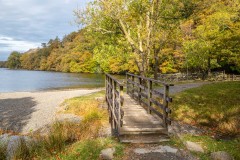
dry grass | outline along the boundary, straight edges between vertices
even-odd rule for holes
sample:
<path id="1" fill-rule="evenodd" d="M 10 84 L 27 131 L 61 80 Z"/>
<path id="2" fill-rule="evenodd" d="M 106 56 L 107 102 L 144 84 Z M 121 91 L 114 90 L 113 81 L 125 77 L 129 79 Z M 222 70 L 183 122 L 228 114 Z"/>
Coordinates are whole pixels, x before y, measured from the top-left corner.
<path id="1" fill-rule="evenodd" d="M 0 144 L 0 160 L 5 160 L 6 158 L 6 151 L 7 149 L 5 145 L 1 143 Z"/>
<path id="2" fill-rule="evenodd" d="M 63 104 L 65 106 L 65 110 L 64 113 L 70 113 L 83 117 L 83 121 L 79 124 L 78 128 L 75 128 L 75 135 L 77 135 L 78 135 L 78 140 L 79 139 L 86 139 L 92 137 L 96 137 L 99 131 L 104 125 L 108 123 L 108 114 L 106 110 L 99 107 L 102 102 L 95 99 L 97 97 L 104 97 L 104 92 L 102 91 L 103 92 L 98 92 L 90 95 L 73 98 L 65 101 Z M 80 135 L 77 134 L 82 134 Z"/>

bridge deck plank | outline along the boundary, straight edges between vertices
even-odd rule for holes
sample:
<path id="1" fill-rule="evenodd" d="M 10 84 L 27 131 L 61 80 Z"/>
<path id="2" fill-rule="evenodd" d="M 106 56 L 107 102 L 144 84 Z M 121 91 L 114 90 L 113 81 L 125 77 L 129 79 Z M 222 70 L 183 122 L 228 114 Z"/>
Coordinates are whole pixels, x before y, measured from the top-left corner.
<path id="1" fill-rule="evenodd" d="M 120 130 L 120 132 L 124 133 L 138 131 L 146 132 L 150 132 L 150 131 L 166 133 L 166 129 L 162 126 L 162 120 L 159 118 L 151 114 L 148 114 L 146 110 L 132 98 L 129 95 L 125 94 L 124 95 L 124 103 L 122 108 L 124 112 L 123 121 L 123 126 Z"/>

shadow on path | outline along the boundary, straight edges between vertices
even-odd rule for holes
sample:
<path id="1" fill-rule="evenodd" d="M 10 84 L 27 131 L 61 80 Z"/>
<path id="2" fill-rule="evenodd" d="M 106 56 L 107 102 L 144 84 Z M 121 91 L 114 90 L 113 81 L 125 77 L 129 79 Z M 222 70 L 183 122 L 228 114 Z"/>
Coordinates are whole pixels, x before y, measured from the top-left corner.
<path id="1" fill-rule="evenodd" d="M 0 99 L 0 129 L 7 130 L 11 130 L 17 132 L 21 132 L 23 128 L 27 123 L 30 118 L 31 118 L 31 114 L 35 111 L 34 107 L 37 103 L 34 101 L 32 97 L 25 97 L 23 98 L 18 98 L 10 99 L 12 98 L 6 99 Z"/>

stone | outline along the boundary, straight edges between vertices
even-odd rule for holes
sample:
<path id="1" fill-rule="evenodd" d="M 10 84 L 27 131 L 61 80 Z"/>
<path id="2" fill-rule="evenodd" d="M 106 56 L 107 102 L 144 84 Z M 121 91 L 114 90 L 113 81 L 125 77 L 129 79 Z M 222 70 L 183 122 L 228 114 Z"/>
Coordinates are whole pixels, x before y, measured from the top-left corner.
<path id="1" fill-rule="evenodd" d="M 181 159 L 188 160 L 200 160 L 200 158 L 193 155 L 189 150 L 179 149 L 177 153 L 175 154 L 179 157 L 184 157 Z"/>
<path id="2" fill-rule="evenodd" d="M 173 153 L 177 153 L 178 149 L 173 148 L 169 146 L 162 146 L 161 148 L 164 152 Z"/>
<path id="3" fill-rule="evenodd" d="M 161 153 L 172 153 L 176 154 L 178 150 L 178 149 L 173 148 L 169 146 L 161 146 L 160 144 L 160 146 L 148 148 L 138 148 L 134 149 L 134 152 L 138 154 L 142 154 L 153 153 L 158 153 L 156 152 Z"/>
<path id="4" fill-rule="evenodd" d="M 231 154 L 230 156 L 227 152 L 223 151 L 220 151 L 216 152 L 211 153 L 211 155 L 210 156 L 212 160 L 233 160 L 233 157 L 232 159 Z"/>
<path id="5" fill-rule="evenodd" d="M 108 149 L 104 149 L 101 151 L 100 158 L 104 160 L 112 160 L 114 158 L 115 148 L 106 148 Z"/>
<path id="6" fill-rule="evenodd" d="M 12 135 L 5 134 L 0 136 L 0 144 L 2 147 L 6 147 L 6 153 L 7 159 L 12 159 L 14 158 L 14 154 L 15 154 L 18 148 L 21 144 L 21 143 L 25 143 L 27 148 L 30 148 L 31 146 L 34 142 L 34 140 L 27 136 L 24 136 Z"/>
<path id="7" fill-rule="evenodd" d="M 151 151 L 147 149 L 141 148 L 137 148 L 133 150 L 135 151 L 134 152 L 138 154 L 144 154 L 152 152 Z"/>
<path id="8" fill-rule="evenodd" d="M 0 136 L 0 145 L 5 146 L 8 144 L 9 139 L 9 135 L 8 134 L 4 134 Z"/>
<path id="9" fill-rule="evenodd" d="M 20 136 L 11 136 L 9 139 L 9 141 L 7 147 L 7 159 L 11 159 L 15 156 L 14 155 L 18 148 L 21 142 L 21 140 Z"/>
<path id="10" fill-rule="evenodd" d="M 187 141 L 184 143 L 188 150 L 196 152 L 199 152 L 204 153 L 204 151 L 201 145 L 197 144 L 197 143 L 189 141 Z"/>
<path id="11" fill-rule="evenodd" d="M 56 121 L 61 122 L 65 122 L 65 121 L 73 123 L 80 123 L 82 119 L 82 118 L 76 115 L 72 114 L 57 114 L 56 117 Z"/>
<path id="12" fill-rule="evenodd" d="M 95 100 L 102 102 L 105 100 L 105 97 L 96 97 Z"/>

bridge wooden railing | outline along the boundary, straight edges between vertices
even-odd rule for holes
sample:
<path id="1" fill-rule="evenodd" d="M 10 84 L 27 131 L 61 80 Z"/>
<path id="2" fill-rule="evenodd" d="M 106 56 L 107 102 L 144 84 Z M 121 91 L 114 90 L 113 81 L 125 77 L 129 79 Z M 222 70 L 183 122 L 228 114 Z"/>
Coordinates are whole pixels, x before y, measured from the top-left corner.
<path id="1" fill-rule="evenodd" d="M 141 105 L 146 106 L 148 113 L 154 112 L 157 115 L 163 120 L 163 127 L 168 128 L 168 125 L 171 124 L 171 119 L 170 121 L 169 115 L 171 111 L 168 107 L 168 103 L 173 101 L 171 97 L 169 97 L 169 86 L 173 86 L 172 84 L 168 84 L 161 81 L 132 74 L 128 73 L 126 74 L 127 86 L 127 93 L 133 98 L 138 101 Z M 158 84 L 163 85 L 164 89 L 162 93 L 158 90 L 153 88 L 153 84 Z"/>
<path id="2" fill-rule="evenodd" d="M 120 128 L 121 127 L 123 122 L 122 123 L 123 113 L 124 115 L 122 108 L 124 99 L 123 96 L 123 84 L 116 79 L 112 76 L 108 74 L 106 74 L 105 84 L 106 88 L 106 100 L 108 104 L 108 108 L 110 115 L 109 120 L 111 124 L 112 132 L 113 135 L 117 135 L 118 136 Z"/>

